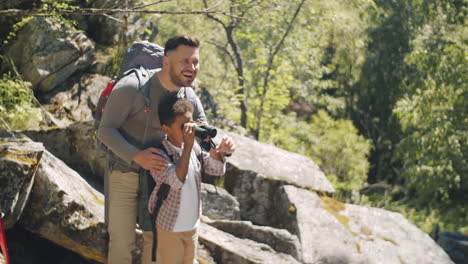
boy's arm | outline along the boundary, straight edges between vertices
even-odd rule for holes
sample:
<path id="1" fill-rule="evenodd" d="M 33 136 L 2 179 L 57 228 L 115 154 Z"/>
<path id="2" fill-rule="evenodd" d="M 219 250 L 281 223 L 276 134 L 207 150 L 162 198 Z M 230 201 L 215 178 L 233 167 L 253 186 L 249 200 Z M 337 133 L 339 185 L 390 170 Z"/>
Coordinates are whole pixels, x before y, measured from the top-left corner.
<path id="1" fill-rule="evenodd" d="M 191 152 L 194 144 L 195 138 L 195 133 L 197 126 L 197 124 L 192 122 L 187 122 L 189 123 L 185 123 L 182 129 L 183 135 L 183 140 L 184 144 L 182 154 L 178 162 L 177 161 L 176 173 L 181 182 L 185 182 L 186 176 L 187 176 L 188 168 L 190 160 Z"/>
<path id="2" fill-rule="evenodd" d="M 227 136 L 223 136 L 220 145 L 215 149 L 210 149 L 209 154 L 203 155 L 203 169 L 205 173 L 215 176 L 220 176 L 224 175 L 225 171 L 225 157 L 220 153 L 232 154 L 235 150 L 235 145 L 231 138 Z"/>
<path id="3" fill-rule="evenodd" d="M 175 167 L 176 174 L 178 178 L 181 182 L 185 182 L 186 177 L 187 175 L 190 158 L 192 148 L 187 146 L 184 146 L 184 148 L 182 152 L 182 154 L 179 160 L 178 160 L 176 168 Z"/>

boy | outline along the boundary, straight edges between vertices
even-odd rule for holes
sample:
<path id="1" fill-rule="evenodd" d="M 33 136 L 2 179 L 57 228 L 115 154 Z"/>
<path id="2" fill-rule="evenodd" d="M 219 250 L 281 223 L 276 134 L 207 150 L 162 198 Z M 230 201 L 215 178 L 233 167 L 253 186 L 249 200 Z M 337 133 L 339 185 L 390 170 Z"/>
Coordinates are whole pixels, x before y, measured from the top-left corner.
<path id="1" fill-rule="evenodd" d="M 201 202 L 201 170 L 211 175 L 222 176 L 225 171 L 225 160 L 219 152 L 232 153 L 235 147 L 227 138 L 223 138 L 220 144 L 223 148 L 210 149 L 209 153 L 203 152 L 200 147 L 195 141 L 195 131 L 198 125 L 192 121 L 193 105 L 186 99 L 178 98 L 176 93 L 169 93 L 161 101 L 158 107 L 159 116 L 162 129 L 166 136 L 162 143 L 167 153 L 163 155 L 169 164 L 164 171 L 152 171 L 151 174 L 156 181 L 156 185 L 150 197 L 148 204 L 148 210 L 153 213 L 157 199 L 157 193 L 162 183 L 170 185 L 169 194 L 160 209 L 156 222 L 158 244 L 157 249 L 157 264 L 193 264 L 195 259 L 197 240 L 197 228 L 200 222 Z"/>

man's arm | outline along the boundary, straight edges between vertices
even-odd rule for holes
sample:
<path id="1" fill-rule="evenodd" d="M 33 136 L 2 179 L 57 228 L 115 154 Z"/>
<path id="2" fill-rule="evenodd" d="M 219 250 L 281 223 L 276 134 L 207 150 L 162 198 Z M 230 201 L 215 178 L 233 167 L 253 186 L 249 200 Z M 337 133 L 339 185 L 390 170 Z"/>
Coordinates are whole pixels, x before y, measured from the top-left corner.
<path id="1" fill-rule="evenodd" d="M 160 153 L 157 149 L 151 148 L 141 150 L 128 142 L 122 135 L 119 130 L 131 112 L 134 103 L 138 96 L 142 97 L 141 93 L 137 90 L 138 81 L 135 76 L 132 74 L 119 81 L 108 99 L 97 133 L 98 138 L 111 150 L 118 156 L 129 164 L 133 162 L 146 169 L 156 171 L 163 170 L 167 165 L 163 158 L 158 155 L 152 153 Z"/>
<path id="2" fill-rule="evenodd" d="M 118 156 L 129 164 L 131 164 L 133 158 L 136 154 L 140 150 L 128 142 L 119 131 L 120 128 L 128 117 L 132 108 L 136 96 L 138 92 L 136 87 L 137 83 L 136 78 L 131 78 L 131 75 L 122 79 L 117 83 L 109 97 L 105 107 L 104 111 L 97 133 L 98 138 L 111 150 Z"/>

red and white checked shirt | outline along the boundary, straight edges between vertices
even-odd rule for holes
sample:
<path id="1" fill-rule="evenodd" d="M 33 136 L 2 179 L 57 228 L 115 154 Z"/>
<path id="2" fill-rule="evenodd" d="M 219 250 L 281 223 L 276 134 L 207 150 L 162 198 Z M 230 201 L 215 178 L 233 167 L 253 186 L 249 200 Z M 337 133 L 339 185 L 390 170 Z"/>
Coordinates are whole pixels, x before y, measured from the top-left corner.
<path id="1" fill-rule="evenodd" d="M 182 149 L 176 147 L 165 139 L 162 143 L 168 154 L 173 157 L 173 163 L 171 160 L 165 153 L 164 157 L 168 162 L 168 166 L 164 171 L 157 173 L 152 171 L 151 174 L 156 182 L 155 187 L 150 196 L 148 204 L 148 209 L 150 213 L 153 213 L 157 200 L 157 193 L 162 183 L 165 183 L 171 186 L 167 199 L 163 203 L 158 214 L 156 222 L 157 226 L 164 230 L 172 232 L 174 228 L 179 212 L 181 200 L 182 187 L 184 186 L 184 182 L 180 181 L 176 173 L 176 165 L 182 153 Z M 194 175 L 197 188 L 198 198 L 198 212 L 200 217 L 201 207 L 201 178 L 202 168 L 200 160 L 197 155 L 197 153 L 201 154 L 203 161 L 203 171 L 209 175 L 218 176 L 224 175 L 225 171 L 225 161 L 219 161 L 212 158 L 209 153 L 201 151 L 200 147 L 195 141 L 191 154 L 189 168 L 187 175 Z"/>

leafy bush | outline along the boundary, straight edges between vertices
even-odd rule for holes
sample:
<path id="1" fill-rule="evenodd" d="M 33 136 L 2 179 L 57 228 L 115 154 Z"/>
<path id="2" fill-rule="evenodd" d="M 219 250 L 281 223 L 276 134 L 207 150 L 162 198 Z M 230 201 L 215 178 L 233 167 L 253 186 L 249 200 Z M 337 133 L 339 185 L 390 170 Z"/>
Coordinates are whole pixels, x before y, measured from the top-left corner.
<path id="1" fill-rule="evenodd" d="M 4 127 L 10 130 L 32 128 L 36 128 L 41 124 L 42 118 L 41 108 L 35 107 L 35 100 L 30 83 L 12 78 L 10 74 L 4 74 L 0 82 L 0 119 L 1 123 L 0 127 Z"/>
<path id="2" fill-rule="evenodd" d="M 400 172 L 400 176 L 414 193 L 413 199 L 417 199 L 423 205 L 429 202 L 436 202 L 446 204 L 453 203 L 453 201 L 467 198 L 468 184 L 468 140 L 467 119 L 468 109 L 466 103 L 466 99 L 468 95 L 466 50 L 461 42 L 446 36 L 435 36 L 431 34 L 424 34 L 414 41 L 415 51 L 406 59 L 412 70 L 405 79 L 406 95 L 398 101 L 394 112 L 398 118 L 405 135 L 403 139 L 397 146 L 397 159 L 403 160 L 403 167 Z M 430 51 L 435 44 L 439 49 Z"/>
<path id="3" fill-rule="evenodd" d="M 369 163 L 367 157 L 371 147 L 370 141 L 359 135 L 356 129 L 350 120 L 336 120 L 331 117 L 324 111 L 320 111 L 312 117 L 312 120 L 308 123 L 296 120 L 294 115 L 282 117 L 275 127 L 269 130 L 269 142 L 288 150 L 306 155 L 319 165 L 336 189 L 338 197 L 349 198 L 347 192 L 356 193 L 366 184 L 367 172 L 369 167 Z"/>

